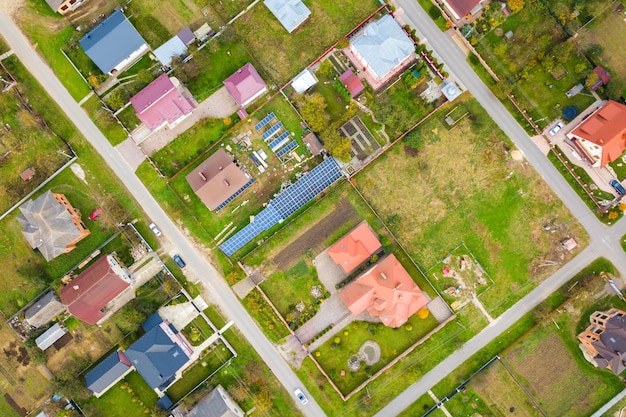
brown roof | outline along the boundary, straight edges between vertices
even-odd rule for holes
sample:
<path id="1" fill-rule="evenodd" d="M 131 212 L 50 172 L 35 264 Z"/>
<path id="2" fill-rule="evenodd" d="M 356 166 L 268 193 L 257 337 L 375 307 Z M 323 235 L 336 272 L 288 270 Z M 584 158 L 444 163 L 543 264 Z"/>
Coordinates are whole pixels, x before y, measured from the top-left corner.
<path id="1" fill-rule="evenodd" d="M 354 316 L 366 311 L 372 316 L 379 317 L 382 323 L 390 327 L 396 328 L 406 323 L 409 318 L 428 303 L 428 299 L 415 283 L 393 254 L 391 254 L 379 262 L 353 282 L 340 291 L 339 296 Z"/>
<path id="2" fill-rule="evenodd" d="M 61 301 L 72 315 L 90 324 L 95 324 L 106 315 L 101 310 L 127 288 L 130 286 L 130 283 L 118 275 L 112 267 L 111 262 L 116 262 L 111 255 L 106 255 L 101 257 L 97 260 L 67 285 L 61 289 L 60 294 Z"/>
<path id="3" fill-rule="evenodd" d="M 614 101 L 608 101 L 605 105 L 588 118 L 572 131 L 572 135 L 582 138 L 590 142 L 602 147 L 602 154 L 601 167 L 619 158 L 626 148 L 626 106 Z"/>
<path id="4" fill-rule="evenodd" d="M 185 177 L 192 189 L 209 209 L 214 210 L 248 183 L 250 179 L 232 160 L 223 149 L 220 149 L 212 155 Z"/>
<path id="5" fill-rule="evenodd" d="M 327 252 L 333 261 L 343 269 L 346 275 L 353 271 L 364 262 L 382 246 L 377 237 L 366 222 L 363 222 L 350 232 L 329 248 Z"/>
<path id="6" fill-rule="evenodd" d="M 454 10 L 459 17 L 462 18 L 470 13 L 473 8 L 477 6 L 480 2 L 480 0 L 447 0 L 446 2 L 450 8 Z"/>
<path id="7" fill-rule="evenodd" d="M 313 155 L 318 155 L 322 152 L 323 147 L 321 143 L 315 134 L 311 132 L 311 133 L 307 134 L 303 139 L 303 141 L 309 150 Z"/>

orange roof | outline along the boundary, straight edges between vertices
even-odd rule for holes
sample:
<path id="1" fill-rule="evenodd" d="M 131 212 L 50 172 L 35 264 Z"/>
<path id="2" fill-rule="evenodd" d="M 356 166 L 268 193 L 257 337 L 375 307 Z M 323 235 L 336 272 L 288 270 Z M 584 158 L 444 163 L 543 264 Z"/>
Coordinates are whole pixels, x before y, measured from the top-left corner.
<path id="1" fill-rule="evenodd" d="M 391 254 L 379 262 L 353 282 L 340 291 L 339 296 L 354 316 L 366 311 L 371 315 L 380 318 L 381 322 L 387 326 L 396 328 L 407 322 L 408 318 L 429 303 L 427 298 L 393 254 Z"/>
<path id="2" fill-rule="evenodd" d="M 607 103 L 572 131 L 573 135 L 584 139 L 590 142 L 602 147 L 602 154 L 601 167 L 619 158 L 626 149 L 626 106 L 614 101 L 608 101 Z"/>
<path id="3" fill-rule="evenodd" d="M 379 240 L 366 222 L 363 222 L 328 249 L 328 254 L 337 265 L 341 266 L 346 274 L 351 272 L 364 262 L 382 246 Z"/>

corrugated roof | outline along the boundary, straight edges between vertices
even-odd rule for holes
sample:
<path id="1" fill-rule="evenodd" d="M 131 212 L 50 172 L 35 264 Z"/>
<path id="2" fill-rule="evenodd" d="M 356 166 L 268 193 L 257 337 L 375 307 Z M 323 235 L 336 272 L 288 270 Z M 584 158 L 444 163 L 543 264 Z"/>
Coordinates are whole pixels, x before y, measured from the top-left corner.
<path id="1" fill-rule="evenodd" d="M 235 100 L 239 106 L 244 107 L 248 105 L 248 101 L 267 89 L 267 86 L 253 66 L 249 62 L 225 80 L 224 84 L 227 90 Z"/>
<path id="2" fill-rule="evenodd" d="M 272 13 L 276 17 L 289 33 L 293 32 L 293 31 L 307 19 L 311 12 L 301 0 L 264 0 L 264 3 Z"/>
<path id="3" fill-rule="evenodd" d="M 302 93 L 304 92 L 316 84 L 318 81 L 309 69 L 305 69 L 293 79 L 292 84 L 292 88 L 298 93 Z"/>
<path id="4" fill-rule="evenodd" d="M 169 66 L 174 58 L 180 57 L 187 52 L 187 46 L 177 34 L 162 45 L 153 51 L 154 54 L 161 64 L 165 66 Z"/>
<path id="5" fill-rule="evenodd" d="M 219 149 L 185 177 L 194 192 L 210 210 L 214 210 L 230 197 L 236 193 L 250 181 L 250 180 L 232 160 L 223 149 Z"/>
<path id="6" fill-rule="evenodd" d="M 177 35 L 185 45 L 188 45 L 194 42 L 196 38 L 194 32 L 188 27 L 184 27 L 184 28 L 180 30 L 177 34 Z"/>
<path id="7" fill-rule="evenodd" d="M 41 327 L 45 325 L 58 315 L 65 311 L 64 307 L 56 297 L 53 291 L 48 291 L 31 306 L 25 311 L 25 320 L 32 326 L 37 327 Z"/>
<path id="8" fill-rule="evenodd" d="M 350 92 L 353 97 L 359 94 L 365 87 L 360 79 L 356 75 L 352 70 L 349 69 L 339 76 L 340 80 L 346 87 Z"/>
<path id="9" fill-rule="evenodd" d="M 107 390 L 120 378 L 128 372 L 131 368 L 131 363 L 122 351 L 118 350 L 110 355 L 101 362 L 85 375 L 85 379 L 87 388 L 97 395 L 101 395 Z"/>
<path id="10" fill-rule="evenodd" d="M 455 14 L 458 19 L 462 18 L 469 14 L 474 8 L 480 4 L 480 0 L 443 0 Z"/>
<path id="11" fill-rule="evenodd" d="M 79 42 L 84 51 L 99 68 L 104 74 L 108 73 L 113 69 L 121 62 L 146 43 L 134 27 L 122 12 L 118 8 L 106 19 L 95 28 L 84 36 Z"/>
<path id="12" fill-rule="evenodd" d="M 410 55 L 415 52 L 415 46 L 413 42 L 406 34 L 391 15 L 386 15 L 379 20 L 368 25 L 362 34 L 351 40 L 350 44 L 357 50 L 359 54 L 367 63 L 371 71 L 376 74 L 379 78 L 382 78 Z"/>
<path id="13" fill-rule="evenodd" d="M 220 384 L 210 392 L 211 393 L 202 399 L 187 413 L 185 417 L 243 417 L 243 412 L 234 402 Z M 231 408 L 229 404 L 233 404 L 238 408 Z"/>
<path id="14" fill-rule="evenodd" d="M 62 327 L 60 323 L 56 323 L 46 331 L 34 340 L 36 344 L 41 350 L 45 350 L 51 346 L 64 335 L 66 334 L 66 330 Z"/>
<path id="15" fill-rule="evenodd" d="M 105 316 L 101 310 L 110 302 L 130 286 L 129 282 L 118 275 L 112 267 L 111 262 L 115 262 L 109 254 L 101 257 L 67 285 L 61 289 L 60 296 L 62 303 L 67 306 L 70 313 L 81 320 L 91 324 L 95 324 Z"/>

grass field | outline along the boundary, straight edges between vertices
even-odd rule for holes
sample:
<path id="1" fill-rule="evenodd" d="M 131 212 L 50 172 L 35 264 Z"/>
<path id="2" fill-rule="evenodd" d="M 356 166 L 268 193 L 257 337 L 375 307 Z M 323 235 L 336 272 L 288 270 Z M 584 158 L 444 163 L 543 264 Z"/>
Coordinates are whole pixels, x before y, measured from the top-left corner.
<path id="1" fill-rule="evenodd" d="M 399 143 L 355 177 L 357 186 L 402 243 L 413 258 L 425 268 L 430 267 L 460 243 L 464 241 L 494 281 L 494 285 L 480 298 L 492 314 L 499 315 L 554 270 L 539 267 L 546 259 L 568 259 L 571 255 L 559 251 L 558 235 L 573 235 L 584 247 L 587 237 L 565 208 L 528 164 L 514 161 L 509 154 L 513 148 L 504 135 L 473 98 L 464 102 L 471 114 L 449 131 L 441 119 L 451 108 L 444 109 L 415 130 L 405 141 L 418 148 L 416 158 L 408 157 Z M 543 231 L 541 226 L 552 220 L 564 226 L 561 232 L 552 234 Z"/>
<path id="2" fill-rule="evenodd" d="M 82 106 L 89 115 L 91 119 L 113 146 L 117 145 L 127 139 L 128 135 L 121 125 L 118 123 L 110 112 L 106 110 L 100 100 L 95 96 L 93 96 L 82 105 Z"/>
<path id="3" fill-rule="evenodd" d="M 351 0 L 339 2 L 332 0 L 308 0 L 304 2 L 311 11 L 311 16 L 290 35 L 265 5 L 259 5 L 250 10 L 245 16 L 235 21 L 233 25 L 237 33 L 266 74 L 270 77 L 273 82 L 281 86 L 314 60 L 381 5 L 377 0 Z"/>
<path id="4" fill-rule="evenodd" d="M 157 398 L 156 394 L 136 371 L 133 371 L 112 387 L 103 395 L 99 398 L 91 397 L 85 401 L 80 402 L 80 406 L 91 416 L 122 417 L 143 415 L 145 410 L 149 410 L 156 405 Z M 121 387 L 125 383 L 126 389 Z"/>

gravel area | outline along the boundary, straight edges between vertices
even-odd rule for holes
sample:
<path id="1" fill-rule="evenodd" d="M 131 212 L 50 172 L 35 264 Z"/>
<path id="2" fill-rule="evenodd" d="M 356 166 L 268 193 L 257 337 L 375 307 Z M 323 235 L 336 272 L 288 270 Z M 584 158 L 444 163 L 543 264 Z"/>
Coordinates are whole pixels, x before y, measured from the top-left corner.
<path id="1" fill-rule="evenodd" d="M 3 0 L 1 1 L 0 2 L 0 11 L 11 17 L 14 17 L 17 11 L 23 6 L 24 2 L 24 0 Z"/>

